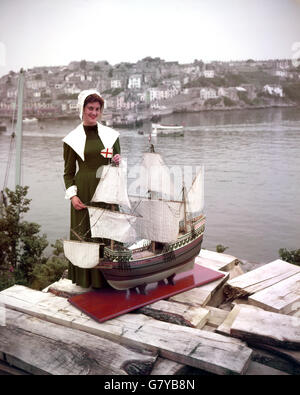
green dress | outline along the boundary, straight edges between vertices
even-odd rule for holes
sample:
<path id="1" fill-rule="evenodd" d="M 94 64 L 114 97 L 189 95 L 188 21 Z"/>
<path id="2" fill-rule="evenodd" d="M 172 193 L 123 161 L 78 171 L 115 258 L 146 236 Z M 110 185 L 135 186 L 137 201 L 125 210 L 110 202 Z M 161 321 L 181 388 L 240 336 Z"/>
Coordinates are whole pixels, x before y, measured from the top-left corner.
<path id="1" fill-rule="evenodd" d="M 84 152 L 85 162 L 80 157 L 68 144 L 64 143 L 63 149 L 64 155 L 64 178 L 66 189 L 73 185 L 77 185 L 77 195 L 84 204 L 88 205 L 92 205 L 90 202 L 100 179 L 96 177 L 96 173 L 100 166 L 109 164 L 109 159 L 104 158 L 99 152 L 105 148 L 98 134 L 97 124 L 94 126 L 84 126 L 86 137 L 86 142 Z M 83 287 L 87 288 L 91 286 L 95 288 L 101 288 L 107 284 L 99 269 L 85 269 L 75 266 L 69 262 L 68 277 L 74 283 Z M 71 228 L 82 238 L 86 241 L 102 241 L 107 243 L 107 240 L 102 240 L 91 238 L 89 217 L 87 209 L 75 210 L 71 203 Z M 114 144 L 113 149 L 113 155 L 120 154 L 120 143 L 118 138 Z M 70 240 L 78 240 L 78 238 L 70 231 Z M 76 161 L 78 165 L 78 171 L 76 174 Z M 95 205 L 100 205 L 105 208 L 105 204 L 92 204 Z"/>

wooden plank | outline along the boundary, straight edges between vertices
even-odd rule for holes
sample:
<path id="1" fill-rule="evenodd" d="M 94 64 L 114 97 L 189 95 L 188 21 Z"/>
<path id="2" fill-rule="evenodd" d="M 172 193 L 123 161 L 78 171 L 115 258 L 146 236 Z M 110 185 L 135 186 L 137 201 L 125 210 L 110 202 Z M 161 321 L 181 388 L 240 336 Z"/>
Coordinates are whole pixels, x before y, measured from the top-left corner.
<path id="1" fill-rule="evenodd" d="M 300 366 L 295 363 L 290 359 L 285 356 L 279 354 L 267 349 L 268 345 L 262 344 L 256 345 L 255 343 L 251 343 L 251 348 L 253 352 L 251 360 L 257 362 L 261 363 L 289 374 L 296 375 L 300 375 Z M 290 352 L 292 350 L 284 350 Z M 292 351 L 296 353 L 298 351 Z"/>
<path id="2" fill-rule="evenodd" d="M 247 370 L 246 375 L 256 375 L 254 376 L 263 375 L 269 375 L 267 376 L 274 375 L 276 376 L 281 375 L 290 375 L 287 373 L 282 371 L 265 365 L 254 361 L 251 361 Z"/>
<path id="3" fill-rule="evenodd" d="M 221 325 L 227 317 L 229 313 L 230 312 L 220 309 L 210 306 L 206 306 L 206 309 L 210 312 L 207 324 L 213 326 L 213 327 L 217 327 Z"/>
<path id="4" fill-rule="evenodd" d="M 24 375 L 28 375 L 28 373 L 19 369 L 16 368 L 10 365 L 6 362 L 1 361 L 0 364 L 0 376 L 3 375 L 17 375 L 15 376 Z"/>
<path id="5" fill-rule="evenodd" d="M 210 300 L 220 287 L 226 282 L 229 277 L 229 273 L 223 272 L 224 276 L 220 279 L 204 285 L 197 287 L 185 292 L 173 296 L 168 300 L 172 301 L 186 304 L 195 307 L 205 307 Z"/>
<path id="6" fill-rule="evenodd" d="M 244 272 L 240 264 L 236 264 L 233 268 L 229 270 L 229 280 L 230 280 L 243 274 L 244 274 Z"/>
<path id="7" fill-rule="evenodd" d="M 230 332 L 231 328 L 232 325 L 239 313 L 241 308 L 245 307 L 245 305 L 243 305 L 239 304 L 234 306 L 232 310 L 228 313 L 224 321 L 217 327 L 216 332 L 217 333 L 224 335 L 230 336 Z M 259 308 L 255 306 L 249 306 L 247 305 L 246 307 L 251 309 L 251 308 L 256 311 L 260 309 Z"/>
<path id="8" fill-rule="evenodd" d="M 138 374 L 150 374 L 157 355 L 146 355 L 110 341 L 96 336 L 73 329 L 50 323 L 31 316 L 27 314 L 21 313 L 8 309 L 7 314 L 7 322 L 6 326 L 0 328 L 0 349 L 5 353 L 19 359 L 29 365 L 37 368 L 44 373 L 55 375 L 67 375 Z"/>
<path id="9" fill-rule="evenodd" d="M 300 372 L 300 351 L 291 350 L 279 347 L 272 346 L 268 344 L 264 343 L 259 343 L 251 342 L 251 346 L 254 347 L 261 348 L 281 357 L 292 362 L 293 363 L 299 366 L 299 374 Z"/>
<path id="10" fill-rule="evenodd" d="M 181 375 L 186 373 L 187 367 L 187 366 L 170 360 L 159 357 L 158 357 L 156 362 L 155 363 L 152 371 L 151 371 L 150 375 Z"/>
<path id="11" fill-rule="evenodd" d="M 43 292 L 50 292 L 58 296 L 65 297 L 69 298 L 69 297 L 82 294 L 92 290 L 92 288 L 84 288 L 75 284 L 70 280 L 66 278 L 64 278 L 48 286 Z"/>
<path id="12" fill-rule="evenodd" d="M 209 314 L 210 314 L 208 310 L 200 307 L 193 307 L 179 303 L 162 300 L 149 305 L 145 306 L 137 310 L 136 313 L 141 313 L 166 322 L 170 322 L 176 324 L 199 328 L 200 329 L 205 325 L 208 319 Z"/>
<path id="13" fill-rule="evenodd" d="M 300 267 L 278 259 L 260 267 L 256 269 L 243 274 L 228 281 L 224 288 L 224 292 L 228 298 L 237 298 L 241 296 L 251 295 L 275 284 L 300 272 Z"/>
<path id="14" fill-rule="evenodd" d="M 240 309 L 237 316 L 231 325 L 230 334 L 246 341 L 254 341 L 258 343 L 264 343 L 289 349 L 300 350 L 300 319 L 296 317 L 260 310 L 255 311 L 249 307 L 245 308 L 240 305 Z"/>
<path id="15" fill-rule="evenodd" d="M 222 284 L 222 286 L 212 293 L 210 298 L 205 307 L 211 306 L 212 307 L 218 307 L 223 304 L 226 300 L 226 297 L 224 293 L 224 288 L 225 284 Z M 229 277 L 227 278 L 230 278 L 230 273 L 229 271 Z"/>
<path id="16" fill-rule="evenodd" d="M 215 270 L 228 271 L 234 268 L 235 265 L 239 263 L 239 261 L 236 257 L 226 254 L 208 250 L 202 248 L 199 254 L 197 258 L 196 256 L 195 262 L 199 264 L 210 268 Z"/>
<path id="17" fill-rule="evenodd" d="M 42 299 L 41 304 L 36 301 L 40 298 L 33 293 L 39 293 L 39 291 L 30 290 L 18 285 L 18 298 L 14 298 L 12 289 L 0 292 L 0 302 L 5 303 L 10 309 L 25 310 L 31 315 L 52 322 L 59 323 L 65 331 L 68 326 L 106 339 L 113 340 L 121 344 L 143 350 L 152 350 L 161 356 L 170 360 L 218 374 L 242 374 L 246 371 L 252 352 L 244 343 L 237 339 L 226 337 L 198 329 L 158 321 L 141 314 L 127 314 L 105 322 L 101 324 L 87 317 L 68 303 L 66 299 L 58 297 L 52 294 L 48 294 L 48 300 Z M 24 297 L 22 297 L 22 289 L 24 289 Z M 32 298 L 35 303 L 30 303 Z"/>
<path id="18" fill-rule="evenodd" d="M 285 314 L 292 312 L 300 308 L 300 272 L 267 288 L 261 291 L 256 293 L 248 298 L 249 303 L 263 308 L 263 309 L 274 312 Z"/>

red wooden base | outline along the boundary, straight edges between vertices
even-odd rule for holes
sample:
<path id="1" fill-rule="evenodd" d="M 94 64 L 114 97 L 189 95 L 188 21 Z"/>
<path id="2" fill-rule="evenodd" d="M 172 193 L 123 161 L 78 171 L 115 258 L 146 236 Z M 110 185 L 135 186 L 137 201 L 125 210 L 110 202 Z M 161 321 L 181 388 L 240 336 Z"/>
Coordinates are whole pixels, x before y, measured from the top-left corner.
<path id="1" fill-rule="evenodd" d="M 68 299 L 70 303 L 92 318 L 99 322 L 103 322 L 123 314 L 152 303 L 159 300 L 168 298 L 174 295 L 213 281 L 223 277 L 224 275 L 211 269 L 196 264 L 192 270 L 182 273 L 176 275 L 174 281 L 174 285 L 158 283 L 148 284 L 146 288 L 146 294 L 139 293 L 135 290 L 127 290 L 119 291 L 109 287 L 92 291 L 79 295 L 74 296 Z"/>

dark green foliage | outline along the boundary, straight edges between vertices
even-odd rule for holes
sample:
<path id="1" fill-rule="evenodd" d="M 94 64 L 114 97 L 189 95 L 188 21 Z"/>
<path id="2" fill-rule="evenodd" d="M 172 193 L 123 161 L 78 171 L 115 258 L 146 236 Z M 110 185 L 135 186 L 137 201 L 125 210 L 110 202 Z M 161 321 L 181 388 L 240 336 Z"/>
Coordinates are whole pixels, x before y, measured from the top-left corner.
<path id="1" fill-rule="evenodd" d="M 284 94 L 290 99 L 295 102 L 300 103 L 300 83 L 294 83 L 290 84 L 286 84 L 283 88 Z"/>
<path id="2" fill-rule="evenodd" d="M 220 244 L 219 243 L 216 247 L 216 252 L 221 253 L 226 252 L 224 251 L 230 247 L 226 247 Z"/>
<path id="3" fill-rule="evenodd" d="M 237 93 L 240 100 L 244 101 L 246 104 L 251 105 L 254 103 L 248 98 L 248 96 L 247 92 L 243 91 L 238 91 Z"/>
<path id="4" fill-rule="evenodd" d="M 222 100 L 220 97 L 219 98 L 211 99 L 207 99 L 204 104 L 210 106 L 208 105 L 214 106 L 220 104 L 220 103 Z"/>
<path id="5" fill-rule="evenodd" d="M 290 251 L 284 248 L 280 248 L 278 252 L 281 259 L 287 262 L 300 266 L 300 249 L 296 250 L 290 250 Z"/>
<path id="6" fill-rule="evenodd" d="M 223 101 L 224 99 L 224 105 L 228 107 L 230 107 L 236 105 L 236 102 L 233 100 L 225 96 L 224 95 Z"/>
<path id="7" fill-rule="evenodd" d="M 62 247 L 58 241 L 53 245 L 55 257 L 49 258 L 44 257 L 43 253 L 48 244 L 45 234 L 40 236 L 40 225 L 22 220 L 22 216 L 29 210 L 30 200 L 26 198 L 28 187 L 17 186 L 15 192 L 8 189 L 5 190 L 7 198 L 7 205 L 0 205 L 0 290 L 15 284 L 19 284 L 29 286 L 39 277 L 38 272 L 49 274 L 48 280 L 50 285 L 53 278 L 58 279 L 66 268 L 66 260 L 59 257 L 62 252 Z M 48 264 L 50 269 L 45 271 Z M 44 280 L 43 285 L 46 281 L 44 276 Z"/>

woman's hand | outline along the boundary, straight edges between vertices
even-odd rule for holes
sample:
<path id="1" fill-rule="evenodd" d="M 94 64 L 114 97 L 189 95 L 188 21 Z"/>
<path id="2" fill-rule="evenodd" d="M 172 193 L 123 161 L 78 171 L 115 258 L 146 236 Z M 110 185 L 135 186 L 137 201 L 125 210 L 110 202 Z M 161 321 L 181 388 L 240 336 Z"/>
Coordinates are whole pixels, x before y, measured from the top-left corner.
<path id="1" fill-rule="evenodd" d="M 121 160 L 121 156 L 118 154 L 117 154 L 112 158 L 112 162 L 113 160 L 117 166 L 120 164 Z"/>
<path id="2" fill-rule="evenodd" d="M 86 207 L 81 201 L 78 196 L 73 196 L 71 199 L 72 204 L 75 209 L 77 210 L 81 210 L 86 208 Z"/>

